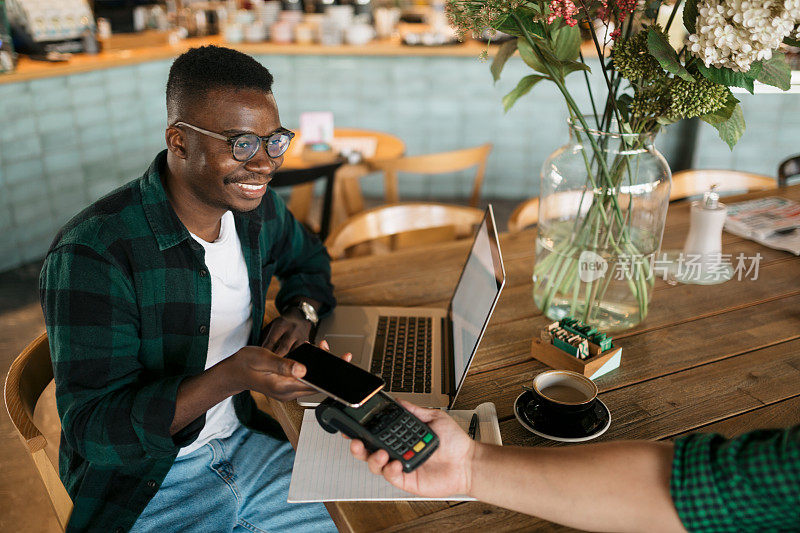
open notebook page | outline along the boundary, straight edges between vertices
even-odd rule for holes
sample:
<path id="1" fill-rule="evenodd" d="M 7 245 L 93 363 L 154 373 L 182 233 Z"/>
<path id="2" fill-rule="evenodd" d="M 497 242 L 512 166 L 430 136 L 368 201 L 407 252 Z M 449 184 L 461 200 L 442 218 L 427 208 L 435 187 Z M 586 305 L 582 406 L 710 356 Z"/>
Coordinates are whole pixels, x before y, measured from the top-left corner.
<path id="1" fill-rule="evenodd" d="M 288 502 L 353 501 L 420 500 L 470 501 L 475 499 L 462 495 L 445 498 L 426 498 L 417 496 L 393 487 L 381 477 L 371 473 L 364 462 L 356 460 L 349 452 L 349 442 L 339 434 L 329 434 L 319 426 L 313 409 L 306 409 L 304 416 L 289 491 Z M 495 407 L 493 403 L 483 403 L 474 410 L 454 410 L 449 413 L 466 432 L 473 412 L 477 413 L 479 418 L 478 439 L 482 442 L 502 445 Z"/>

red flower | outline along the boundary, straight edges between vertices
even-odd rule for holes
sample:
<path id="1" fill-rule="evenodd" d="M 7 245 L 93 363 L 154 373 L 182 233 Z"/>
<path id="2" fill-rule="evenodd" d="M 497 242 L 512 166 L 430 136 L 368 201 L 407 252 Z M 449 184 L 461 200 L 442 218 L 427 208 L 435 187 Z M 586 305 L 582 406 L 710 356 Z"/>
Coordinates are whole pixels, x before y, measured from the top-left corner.
<path id="1" fill-rule="evenodd" d="M 620 36 L 621 32 L 622 24 L 626 19 L 636 8 L 638 3 L 637 0 L 601 0 L 602 5 L 598 9 L 597 14 L 603 21 L 608 22 L 614 17 L 616 20 L 616 29 L 611 33 L 611 37 L 614 41 Z"/>
<path id="2" fill-rule="evenodd" d="M 556 18 L 561 17 L 567 25 L 571 27 L 577 25 L 577 20 L 575 20 L 574 16 L 579 10 L 572 0 L 550 0 L 550 14 L 547 19 L 547 24 L 552 24 Z"/>

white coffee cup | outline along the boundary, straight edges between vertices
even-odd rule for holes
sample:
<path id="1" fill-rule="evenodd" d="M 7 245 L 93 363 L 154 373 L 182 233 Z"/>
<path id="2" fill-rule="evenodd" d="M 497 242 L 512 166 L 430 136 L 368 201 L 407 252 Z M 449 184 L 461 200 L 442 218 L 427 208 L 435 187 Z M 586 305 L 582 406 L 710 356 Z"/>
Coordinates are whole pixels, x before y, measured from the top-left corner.
<path id="1" fill-rule="evenodd" d="M 375 37 L 375 31 L 370 25 L 364 24 L 355 24 L 346 29 L 345 35 L 345 39 L 348 44 L 358 46 L 367 44 Z"/>

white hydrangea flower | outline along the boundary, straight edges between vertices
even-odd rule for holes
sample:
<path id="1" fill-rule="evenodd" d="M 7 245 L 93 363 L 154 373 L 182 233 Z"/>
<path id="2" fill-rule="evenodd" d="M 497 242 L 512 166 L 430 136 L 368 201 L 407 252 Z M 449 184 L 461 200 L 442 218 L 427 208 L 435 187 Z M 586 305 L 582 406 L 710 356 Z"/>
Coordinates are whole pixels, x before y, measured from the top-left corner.
<path id="1" fill-rule="evenodd" d="M 698 17 L 696 21 L 696 33 L 689 36 L 689 48 L 694 55 L 703 60 L 706 66 L 725 67 L 742 72 L 748 71 L 754 61 L 769 60 L 784 38 L 793 34 L 800 39 L 800 0 L 706 0 L 698 8 Z"/>

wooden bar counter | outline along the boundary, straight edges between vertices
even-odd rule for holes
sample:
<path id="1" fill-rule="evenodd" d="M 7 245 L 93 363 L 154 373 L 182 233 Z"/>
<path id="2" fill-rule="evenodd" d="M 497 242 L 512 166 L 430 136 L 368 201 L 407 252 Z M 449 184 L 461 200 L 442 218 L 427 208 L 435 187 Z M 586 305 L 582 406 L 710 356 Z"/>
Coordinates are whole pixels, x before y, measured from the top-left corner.
<path id="1" fill-rule="evenodd" d="M 0 84 L 24 81 L 55 76 L 61 76 L 172 58 L 191 48 L 211 44 L 233 48 L 251 55 L 270 55 L 275 54 L 290 55 L 353 56 L 435 56 L 472 57 L 477 58 L 486 45 L 477 41 L 469 41 L 452 45 L 436 46 L 408 46 L 392 40 L 378 40 L 362 46 L 347 45 L 327 46 L 316 44 L 278 44 L 269 42 L 229 44 L 219 36 L 207 37 L 185 39 L 174 45 L 144 46 L 122 50 L 105 51 L 95 55 L 75 54 L 66 62 L 52 63 L 32 60 L 26 56 L 21 56 L 17 68 L 14 72 L 0 74 Z M 493 45 L 489 48 L 491 56 L 497 48 Z"/>

